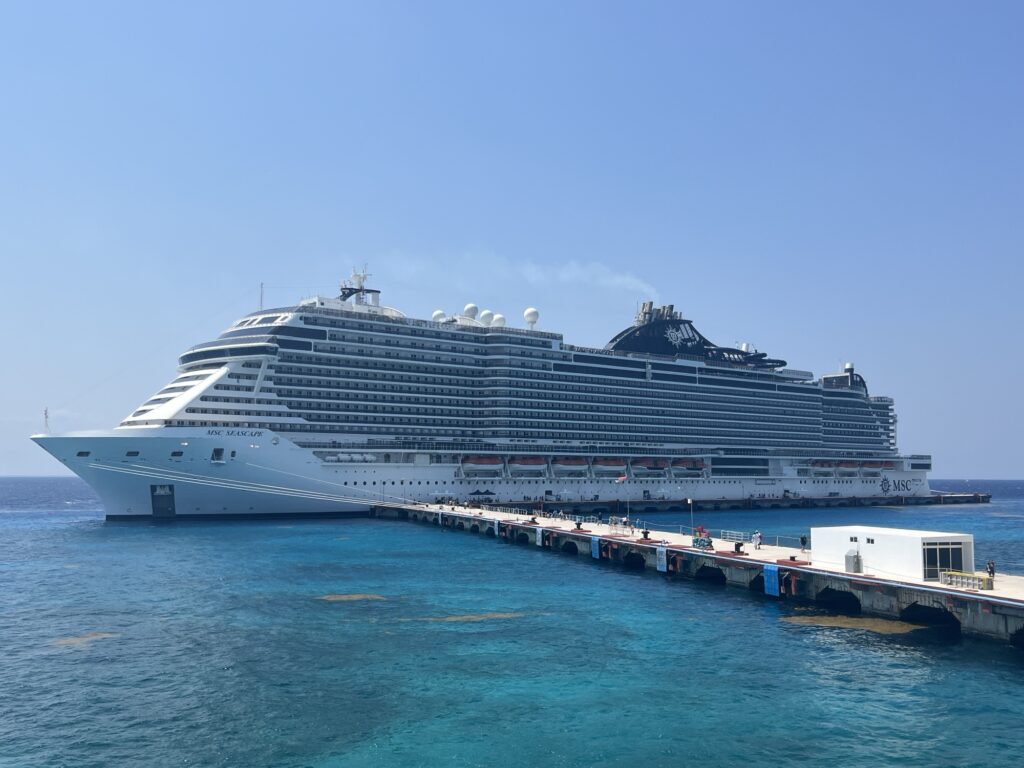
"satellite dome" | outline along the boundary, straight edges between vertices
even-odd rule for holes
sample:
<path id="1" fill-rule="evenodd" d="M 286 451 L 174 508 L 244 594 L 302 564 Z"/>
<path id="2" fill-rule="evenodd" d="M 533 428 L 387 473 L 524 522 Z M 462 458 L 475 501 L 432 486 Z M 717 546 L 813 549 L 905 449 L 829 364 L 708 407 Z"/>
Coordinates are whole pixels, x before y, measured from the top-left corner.
<path id="1" fill-rule="evenodd" d="M 539 319 L 539 312 L 536 308 L 530 307 L 524 311 L 523 315 L 524 319 L 531 329 L 532 329 Z"/>
<path id="2" fill-rule="evenodd" d="M 504 327 L 506 323 L 506 319 L 504 315 L 499 313 L 494 315 L 491 321 L 491 327 Z"/>
<path id="3" fill-rule="evenodd" d="M 479 315 L 479 320 L 482 324 L 486 325 L 490 325 L 492 320 L 494 316 L 494 313 L 487 309 L 484 309 Z"/>
<path id="4" fill-rule="evenodd" d="M 467 317 L 471 319 L 475 319 L 477 315 L 478 311 L 478 306 L 472 303 L 470 303 L 465 306 L 463 314 Z"/>
<path id="5" fill-rule="evenodd" d="M 438 309 L 433 312 L 431 317 L 434 322 L 439 322 L 444 319 L 445 315 L 445 311 Z"/>

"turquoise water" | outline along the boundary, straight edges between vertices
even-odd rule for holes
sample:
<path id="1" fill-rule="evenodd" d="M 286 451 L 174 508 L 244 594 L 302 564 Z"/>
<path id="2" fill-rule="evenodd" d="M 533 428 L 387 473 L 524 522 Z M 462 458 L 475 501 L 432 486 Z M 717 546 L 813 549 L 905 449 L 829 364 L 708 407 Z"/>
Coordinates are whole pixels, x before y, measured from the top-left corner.
<path id="1" fill-rule="evenodd" d="M 825 621 L 813 611 L 728 589 L 621 571 L 591 562 L 426 526 L 376 521 L 147 524 L 105 524 L 88 489 L 77 480 L 0 479 L 0 766 L 676 766 L 680 765 L 1019 766 L 1024 742 L 1024 652 L 971 639 L 953 642 L 928 630 L 897 634 L 789 622 L 793 616 Z M 798 535 L 810 523 L 859 521 L 975 532 L 981 558 L 996 557 L 1001 570 L 1023 572 L 1024 485 L 983 483 L 998 494 L 993 505 L 918 509 L 699 514 L 704 525 Z M 323 595 L 372 595 L 383 599 L 321 601 Z"/>

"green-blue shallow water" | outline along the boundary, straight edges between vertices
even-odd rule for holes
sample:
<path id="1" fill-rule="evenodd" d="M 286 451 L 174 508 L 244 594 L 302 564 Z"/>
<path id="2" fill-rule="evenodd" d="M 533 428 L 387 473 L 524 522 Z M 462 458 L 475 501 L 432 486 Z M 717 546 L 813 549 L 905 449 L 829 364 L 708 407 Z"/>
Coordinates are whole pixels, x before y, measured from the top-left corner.
<path id="1" fill-rule="evenodd" d="M 415 524 L 372 521 L 200 523 L 163 526 L 104 523 L 97 502 L 77 479 L 0 479 L 0 765 L 5 766 L 752 766 L 1017 766 L 1024 755 L 1024 652 L 973 640 L 952 641 L 928 630 L 892 634 L 824 626 L 827 615 L 735 590 L 630 573 L 578 559 Z M 861 522 L 974 532 L 981 560 L 995 556 L 1002 571 L 1024 572 L 1024 482 L 971 485 L 997 493 L 993 505 L 938 508 L 700 514 L 704 525 L 797 535 L 811 524 Z M 362 596 L 351 600 L 321 600 L 324 595 Z"/>

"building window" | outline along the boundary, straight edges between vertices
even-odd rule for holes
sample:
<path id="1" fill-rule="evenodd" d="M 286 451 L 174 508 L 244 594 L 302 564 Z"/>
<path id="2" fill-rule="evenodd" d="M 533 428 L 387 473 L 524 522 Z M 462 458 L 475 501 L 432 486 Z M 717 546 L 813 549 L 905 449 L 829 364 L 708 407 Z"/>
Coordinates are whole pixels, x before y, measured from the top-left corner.
<path id="1" fill-rule="evenodd" d="M 963 571 L 963 542 L 930 542 L 923 545 L 924 580 L 938 580 L 941 572 L 946 571 Z"/>

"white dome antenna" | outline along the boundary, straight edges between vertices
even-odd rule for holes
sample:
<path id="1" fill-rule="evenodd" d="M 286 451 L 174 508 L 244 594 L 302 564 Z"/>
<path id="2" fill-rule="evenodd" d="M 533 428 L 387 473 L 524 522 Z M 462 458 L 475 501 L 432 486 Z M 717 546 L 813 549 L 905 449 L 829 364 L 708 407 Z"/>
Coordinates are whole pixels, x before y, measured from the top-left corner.
<path id="1" fill-rule="evenodd" d="M 488 309 L 484 309 L 484 310 L 480 312 L 478 319 L 484 326 L 489 326 L 494 316 L 494 313 Z"/>
<path id="2" fill-rule="evenodd" d="M 530 330 L 533 330 L 535 325 L 538 321 L 540 316 L 539 312 L 536 308 L 530 307 L 524 311 L 523 315 L 524 319 L 528 325 Z"/>
<path id="3" fill-rule="evenodd" d="M 491 327 L 504 327 L 506 323 L 506 319 L 504 315 L 499 313 L 495 313 L 491 321 Z"/>
<path id="4" fill-rule="evenodd" d="M 464 308 L 463 312 L 464 316 L 471 319 L 476 319 L 478 312 L 478 306 L 472 303 L 468 303 Z"/>
<path id="5" fill-rule="evenodd" d="M 442 321 L 445 317 L 446 314 L 442 309 L 438 309 L 433 312 L 431 317 L 434 322 L 438 322 Z"/>

